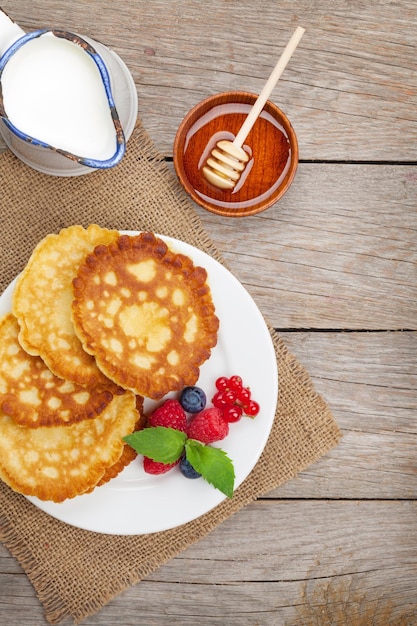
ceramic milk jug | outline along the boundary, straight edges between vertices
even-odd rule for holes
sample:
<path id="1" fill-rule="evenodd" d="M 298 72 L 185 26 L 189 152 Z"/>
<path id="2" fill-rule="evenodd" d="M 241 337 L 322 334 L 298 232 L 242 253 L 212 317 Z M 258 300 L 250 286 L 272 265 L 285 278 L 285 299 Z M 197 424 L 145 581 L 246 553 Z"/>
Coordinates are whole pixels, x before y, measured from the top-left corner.
<path id="1" fill-rule="evenodd" d="M 105 47 L 87 38 L 62 30 L 44 29 L 26 33 L 0 9 L 0 133 L 8 147 L 24 162 L 35 169 L 53 175 L 77 175 L 98 169 L 111 168 L 118 164 L 124 155 L 126 146 L 126 132 L 131 133 L 137 113 L 137 98 L 135 85 L 126 67 L 120 59 Z M 123 108 L 124 125 L 120 119 L 113 94 L 115 85 L 118 92 L 117 96 Z"/>

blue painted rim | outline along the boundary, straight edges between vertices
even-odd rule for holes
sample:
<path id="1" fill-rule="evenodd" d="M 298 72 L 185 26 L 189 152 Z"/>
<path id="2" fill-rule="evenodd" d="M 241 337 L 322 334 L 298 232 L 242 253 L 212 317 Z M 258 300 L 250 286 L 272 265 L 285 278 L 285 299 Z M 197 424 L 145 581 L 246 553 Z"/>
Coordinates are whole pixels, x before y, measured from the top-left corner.
<path id="1" fill-rule="evenodd" d="M 28 143 L 46 148 L 56 152 L 70 159 L 88 167 L 103 169 L 111 168 L 118 164 L 124 155 L 126 148 L 126 144 L 123 129 L 115 105 L 111 88 L 110 77 L 106 66 L 101 57 L 95 50 L 93 46 L 76 34 L 61 30 L 49 29 L 41 29 L 26 34 L 14 42 L 6 51 L 0 59 L 0 116 L 7 127 L 18 137 Z M 8 118 L 4 108 L 1 83 L 2 73 L 7 63 L 17 50 L 21 48 L 25 43 L 46 33 L 50 33 L 59 38 L 65 39 L 82 48 L 94 61 L 100 73 L 105 91 L 115 131 L 116 145 L 115 153 L 108 159 L 104 160 L 92 159 L 75 155 L 46 143 L 19 130 Z"/>

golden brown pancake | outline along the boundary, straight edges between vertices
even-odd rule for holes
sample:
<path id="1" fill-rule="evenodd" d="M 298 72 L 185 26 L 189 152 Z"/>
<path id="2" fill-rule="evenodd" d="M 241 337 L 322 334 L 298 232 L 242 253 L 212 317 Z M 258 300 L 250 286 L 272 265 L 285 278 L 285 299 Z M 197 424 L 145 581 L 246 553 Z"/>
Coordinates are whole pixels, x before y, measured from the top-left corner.
<path id="1" fill-rule="evenodd" d="M 0 478 L 14 490 L 28 496 L 35 496 L 42 500 L 60 502 L 92 490 L 103 477 L 107 469 L 115 465 L 121 457 L 125 445 L 122 438 L 134 431 L 138 415 L 135 405 L 135 397 L 130 391 L 122 395 L 116 396 L 98 417 L 68 426 L 28 428 L 17 425 L 12 418 L 0 412 Z"/>
<path id="2" fill-rule="evenodd" d="M 120 458 L 115 464 L 108 468 L 106 470 L 103 476 L 97 484 L 98 487 L 108 482 L 115 477 L 137 457 L 137 453 L 129 444 L 125 443 L 124 445 L 123 452 Z M 146 418 L 143 412 L 143 398 L 140 396 L 136 396 L 136 406 L 139 416 L 135 426 L 134 431 L 142 430 L 145 426 L 146 422 Z"/>
<path id="3" fill-rule="evenodd" d="M 207 273 L 204 268 L 195 266 L 189 257 L 171 251 L 163 241 L 152 233 L 146 232 L 136 236 L 123 235 L 113 244 L 97 246 L 81 266 L 74 282 L 73 319 L 75 330 L 86 351 L 94 357 L 98 366 L 106 376 L 122 387 L 133 390 L 137 394 L 157 400 L 169 392 L 195 383 L 199 375 L 199 368 L 208 358 L 217 341 L 218 321 L 207 280 Z"/>
<path id="4" fill-rule="evenodd" d="M 18 340 L 19 325 L 12 314 L 6 314 L 0 321 L 0 407 L 2 412 L 12 417 L 16 423 L 28 427 L 63 425 L 75 423 L 99 415 L 112 400 L 112 392 L 103 388 L 86 388 L 56 377 L 47 367 L 40 357 L 32 356 L 23 350 Z"/>
<path id="5" fill-rule="evenodd" d="M 104 385 L 109 383 L 98 369 L 93 358 L 83 350 L 80 342 L 75 334 L 71 316 L 71 306 L 73 297 L 72 281 L 85 257 L 99 244 L 106 244 L 116 240 L 119 235 L 118 231 L 104 229 L 92 224 L 86 230 L 78 224 L 61 230 L 59 234 L 49 234 L 35 248 L 28 263 L 19 278 L 13 295 L 12 312 L 18 320 L 21 330 L 18 338 L 22 346 L 29 354 L 41 357 L 55 375 L 71 382 L 91 387 L 100 383 Z"/>

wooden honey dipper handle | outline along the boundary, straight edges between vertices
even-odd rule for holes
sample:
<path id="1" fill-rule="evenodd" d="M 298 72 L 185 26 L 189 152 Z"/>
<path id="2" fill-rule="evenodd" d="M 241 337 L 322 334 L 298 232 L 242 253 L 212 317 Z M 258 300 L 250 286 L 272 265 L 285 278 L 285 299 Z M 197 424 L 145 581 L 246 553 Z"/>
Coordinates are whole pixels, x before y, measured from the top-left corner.
<path id="1" fill-rule="evenodd" d="M 290 59 L 306 30 L 298 25 L 272 72 L 239 131 L 232 143 L 238 147 L 242 146 L 252 127 L 261 112 Z"/>
<path id="2" fill-rule="evenodd" d="M 229 190 L 234 188 L 250 158 L 242 146 L 256 120 L 259 116 L 274 88 L 302 37 L 305 31 L 303 27 L 297 27 L 258 97 L 235 138 L 233 141 L 225 140 L 219 141 L 211 152 L 210 156 L 202 169 L 203 176 L 212 184 L 220 189 Z"/>

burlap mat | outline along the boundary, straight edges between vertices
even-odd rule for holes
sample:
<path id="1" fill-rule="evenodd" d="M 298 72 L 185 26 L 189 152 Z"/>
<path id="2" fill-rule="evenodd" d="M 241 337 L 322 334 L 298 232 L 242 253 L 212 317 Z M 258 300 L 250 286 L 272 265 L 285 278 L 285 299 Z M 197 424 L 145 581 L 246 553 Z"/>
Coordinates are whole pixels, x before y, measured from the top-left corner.
<path id="1" fill-rule="evenodd" d="M 45 608 L 46 619 L 54 625 L 70 615 L 76 624 L 94 613 L 129 586 L 136 583 L 191 544 L 206 535 L 219 524 L 241 508 L 294 476 L 328 451 L 339 441 L 340 433 L 328 407 L 314 389 L 308 374 L 286 348 L 280 337 L 271 329 L 279 370 L 279 401 L 274 425 L 264 453 L 253 471 L 233 497 L 197 520 L 172 530 L 143 536 L 108 536 L 80 530 L 51 518 L 0 482 L 0 538 L 24 568 Z M 177 181 L 139 123 L 128 145 L 127 154 L 120 165 L 110 171 L 102 171 L 75 178 L 59 178 L 43 175 L 25 166 L 9 152 L 0 155 L 0 258 L 1 262 L 0 293 L 25 265 L 36 243 L 47 234 L 76 223 L 86 226 L 94 222 L 104 227 L 136 230 L 147 229 L 180 239 L 200 248 L 222 262 L 222 258 L 204 231 L 197 214 Z"/>

